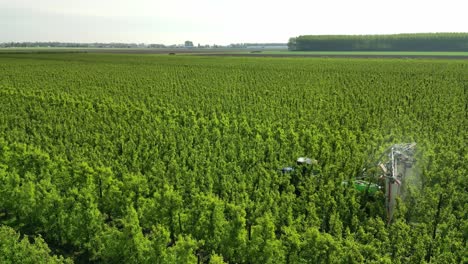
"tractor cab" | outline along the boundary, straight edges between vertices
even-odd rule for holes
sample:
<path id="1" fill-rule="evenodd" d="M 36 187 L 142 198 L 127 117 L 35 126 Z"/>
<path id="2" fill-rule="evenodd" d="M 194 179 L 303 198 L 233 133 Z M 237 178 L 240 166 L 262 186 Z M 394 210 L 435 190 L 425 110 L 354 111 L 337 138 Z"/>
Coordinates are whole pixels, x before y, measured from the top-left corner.
<path id="1" fill-rule="evenodd" d="M 318 163 L 317 160 L 305 157 L 299 157 L 296 162 L 296 163 L 298 166 L 309 165 L 316 165 Z"/>
<path id="2" fill-rule="evenodd" d="M 304 170 L 308 167 L 318 164 L 318 162 L 317 160 L 305 157 L 299 157 L 296 161 L 296 165 L 294 166 L 288 166 L 281 169 L 282 174 L 291 173 L 299 169 L 303 171 Z"/>
<path id="3" fill-rule="evenodd" d="M 303 157 L 299 157 L 296 162 L 297 165 L 299 166 L 308 164 L 311 165 L 312 163 L 311 159 L 309 158 Z"/>

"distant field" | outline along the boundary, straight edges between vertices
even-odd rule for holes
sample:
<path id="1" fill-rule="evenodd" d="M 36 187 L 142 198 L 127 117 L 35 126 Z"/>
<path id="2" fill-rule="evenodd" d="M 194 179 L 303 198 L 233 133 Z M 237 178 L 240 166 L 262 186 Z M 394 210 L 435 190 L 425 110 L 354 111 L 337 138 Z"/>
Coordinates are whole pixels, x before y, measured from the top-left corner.
<path id="1" fill-rule="evenodd" d="M 258 50 L 256 51 L 232 52 L 223 53 L 219 52 L 205 53 L 202 55 L 211 56 L 227 56 L 242 57 L 246 56 L 253 57 L 330 57 L 353 58 L 416 58 L 439 59 L 468 59 L 468 52 L 371 52 L 373 51 L 365 52 L 355 52 L 351 51 L 347 52 L 335 51 L 326 52 L 320 51 L 315 52 L 313 51 L 262 51 Z"/>
<path id="2" fill-rule="evenodd" d="M 468 52 L 408 52 L 362 51 L 298 51 L 257 49 L 240 49 L 218 48 L 176 48 L 157 48 L 153 49 L 149 48 L 0 48 L 0 54 L 22 54 L 26 53 L 35 54 L 79 53 L 126 54 L 152 54 L 186 56 L 234 57 L 269 57 L 276 58 L 280 57 L 303 58 L 381 58 L 388 59 L 392 58 L 421 59 L 433 59 L 468 60 Z"/>
<path id="3" fill-rule="evenodd" d="M 259 49 L 240 49 L 218 48 L 176 48 L 169 48 L 82 48 L 0 48 L 0 53 L 105 53 L 128 54 L 165 54 L 174 53 L 175 55 L 182 54 L 216 56 L 237 56 L 242 57 L 246 56 L 257 57 L 342 57 L 371 57 L 394 58 L 431 58 L 464 59 L 468 59 L 468 52 L 390 52 L 368 51 L 296 51 L 279 50 Z"/>

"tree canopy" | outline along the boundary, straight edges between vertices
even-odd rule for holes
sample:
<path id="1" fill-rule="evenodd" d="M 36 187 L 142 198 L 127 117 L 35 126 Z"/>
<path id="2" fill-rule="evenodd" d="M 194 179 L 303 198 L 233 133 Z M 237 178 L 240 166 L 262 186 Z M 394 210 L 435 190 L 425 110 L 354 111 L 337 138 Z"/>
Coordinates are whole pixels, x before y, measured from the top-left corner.
<path id="1" fill-rule="evenodd" d="M 468 33 L 416 33 L 414 34 L 373 35 L 306 35 L 290 38 L 288 45 L 289 49 L 295 51 L 468 51 Z"/>
<path id="2" fill-rule="evenodd" d="M 459 60 L 426 60 L 250 58 L 97 54 L 0 54 L 0 263 L 256 263 L 463 263 L 467 261 L 468 155 L 466 149 L 468 62 Z M 341 182 L 353 180 L 387 148 L 396 142 L 417 142 L 416 165 L 418 184 L 408 185 L 406 194 L 398 199 L 392 222 L 387 223 L 383 192 L 361 192 Z M 295 164 L 298 156 L 318 160 L 301 169 Z M 378 182 L 377 167 L 368 170 Z M 282 173 L 285 166 L 297 168 L 289 173 Z"/>

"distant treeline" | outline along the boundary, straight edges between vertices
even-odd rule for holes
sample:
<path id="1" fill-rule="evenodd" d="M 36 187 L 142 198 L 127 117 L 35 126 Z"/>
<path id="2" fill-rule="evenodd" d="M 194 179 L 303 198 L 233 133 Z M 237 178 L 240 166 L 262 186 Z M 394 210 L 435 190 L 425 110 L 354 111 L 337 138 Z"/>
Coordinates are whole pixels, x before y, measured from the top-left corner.
<path id="1" fill-rule="evenodd" d="M 139 43 L 141 44 L 133 43 L 85 43 L 51 42 L 9 42 L 5 43 L 0 43 L 0 48 L 17 48 L 40 47 L 44 47 L 44 48 L 48 47 L 69 48 L 165 48 L 166 46 L 162 44 L 147 44 Z"/>
<path id="2" fill-rule="evenodd" d="M 276 47 L 286 47 L 287 43 L 240 43 L 225 45 L 215 45 L 217 44 L 209 45 L 197 45 L 187 46 L 183 44 L 174 44 L 170 45 L 158 44 L 132 43 L 83 43 L 61 42 L 8 42 L 4 43 L 0 43 L 0 48 L 46 48 L 50 47 L 55 48 L 133 48 L 184 48 L 188 47 L 193 48 L 253 48 L 257 47 L 261 48 Z"/>
<path id="3" fill-rule="evenodd" d="M 229 47 L 234 48 L 249 48 L 256 47 L 260 48 L 271 47 L 286 47 L 287 45 L 287 43 L 236 43 L 234 44 L 230 44 Z"/>
<path id="4" fill-rule="evenodd" d="M 416 33 L 414 34 L 373 35 L 307 35 L 291 38 L 288 43 L 289 50 L 302 51 L 468 51 L 468 33 Z"/>

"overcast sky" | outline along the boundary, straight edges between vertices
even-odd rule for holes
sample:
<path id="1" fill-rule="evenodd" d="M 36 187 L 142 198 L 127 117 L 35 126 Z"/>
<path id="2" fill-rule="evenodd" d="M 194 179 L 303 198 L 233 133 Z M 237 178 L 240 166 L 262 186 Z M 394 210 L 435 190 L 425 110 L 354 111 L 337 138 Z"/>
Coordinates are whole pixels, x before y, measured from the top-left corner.
<path id="1" fill-rule="evenodd" d="M 287 42 L 289 37 L 308 34 L 377 34 L 427 32 L 468 32 L 468 0 L 323 0 L 319 1 L 309 0 L 234 0 L 127 0 L 0 0 L 0 42 L 23 41 L 97 42 L 123 42 L 177 44 L 190 40 L 197 44 L 224 44 L 250 42 Z"/>

